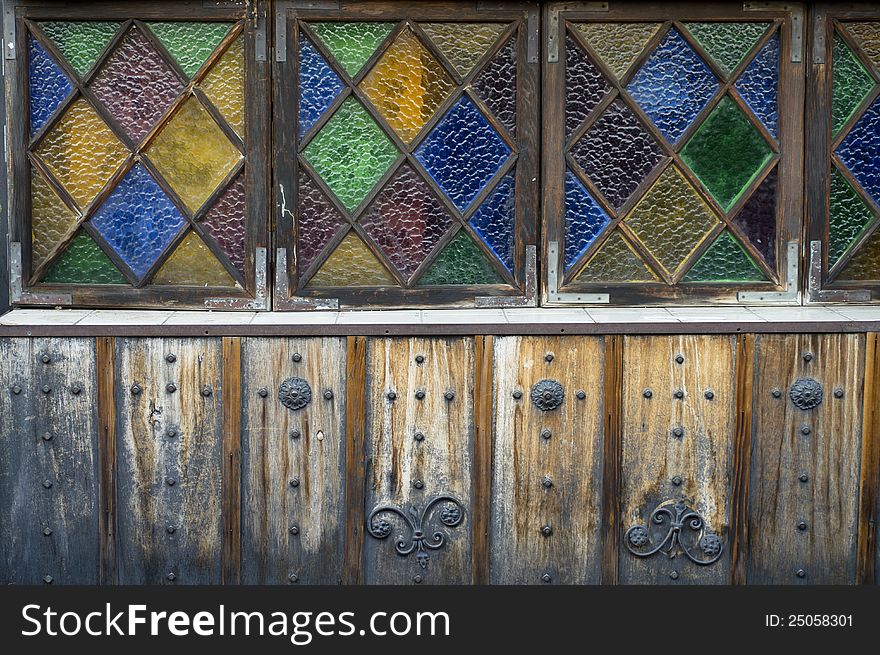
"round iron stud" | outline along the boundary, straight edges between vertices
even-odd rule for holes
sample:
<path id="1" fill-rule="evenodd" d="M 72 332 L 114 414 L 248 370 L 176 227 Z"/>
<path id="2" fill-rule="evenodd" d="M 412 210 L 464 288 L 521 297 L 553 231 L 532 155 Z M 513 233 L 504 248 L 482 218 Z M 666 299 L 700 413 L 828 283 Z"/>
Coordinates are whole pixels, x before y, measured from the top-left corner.
<path id="1" fill-rule="evenodd" d="M 142 388 L 136 383 L 130 387 L 130 390 L 131 394 L 136 396 L 141 394 L 140 393 L 142 392 Z"/>
<path id="2" fill-rule="evenodd" d="M 42 484 L 42 486 L 46 489 L 51 489 L 53 485 L 52 481 L 51 481 L 47 479 Z"/>
<path id="3" fill-rule="evenodd" d="M 167 477 L 165 481 L 168 486 L 173 486 L 176 484 L 176 480 L 175 479 L 171 477 Z"/>
<path id="4" fill-rule="evenodd" d="M 52 361 L 50 356 L 47 354 L 43 354 L 41 358 L 41 360 L 44 364 L 48 364 Z"/>
<path id="5" fill-rule="evenodd" d="M 523 392 L 520 390 L 517 390 L 513 391 L 512 396 L 514 399 L 519 400 L 523 397 Z"/>
<path id="6" fill-rule="evenodd" d="M 413 483 L 413 487 L 418 490 L 420 490 L 424 489 L 424 482 L 420 480 L 415 480 Z"/>
<path id="7" fill-rule="evenodd" d="M 173 534 L 176 532 L 176 528 L 174 525 L 170 525 L 166 528 L 166 532 L 169 534 Z"/>
<path id="8" fill-rule="evenodd" d="M 679 572 L 675 570 L 674 570 L 670 572 L 669 576 L 672 580 L 676 580 L 679 579 Z"/>
<path id="9" fill-rule="evenodd" d="M 681 476 L 676 475 L 671 480 L 673 485 L 677 486 L 681 486 L 681 485 L 683 481 L 681 477 Z"/>
<path id="10" fill-rule="evenodd" d="M 675 391 L 673 395 L 675 398 L 680 400 L 684 398 L 684 394 L 683 390 L 679 389 Z"/>
<path id="11" fill-rule="evenodd" d="M 166 355 L 166 362 L 170 363 L 174 363 L 178 360 L 177 359 L 176 355 L 174 353 L 170 353 Z"/>
<path id="12" fill-rule="evenodd" d="M 801 531 L 806 531 L 807 529 L 807 523 L 804 521 L 799 521 L 797 525 L 798 530 Z"/>
<path id="13" fill-rule="evenodd" d="M 704 397 L 708 400 L 713 400 L 715 395 L 713 391 L 711 390 L 706 390 L 704 393 Z"/>
<path id="14" fill-rule="evenodd" d="M 586 397 L 586 392 L 583 390 L 577 390 L 576 392 L 576 396 L 578 400 L 584 400 Z"/>
<path id="15" fill-rule="evenodd" d="M 544 358 L 547 363 L 551 363 L 554 359 L 554 354 L 552 353 L 547 353 Z"/>
<path id="16" fill-rule="evenodd" d="M 844 389 L 840 387 L 836 387 L 833 393 L 834 397 L 838 399 L 843 398 L 844 394 Z"/>
<path id="17" fill-rule="evenodd" d="M 416 399 L 421 400 L 423 400 L 426 396 L 426 394 L 424 390 L 418 390 L 415 394 Z"/>
<path id="18" fill-rule="evenodd" d="M 673 428 L 672 432 L 673 436 L 677 438 L 681 438 L 684 436 L 684 432 L 683 428 L 679 426 L 680 427 L 677 427 Z"/>
<path id="19" fill-rule="evenodd" d="M 804 483 L 808 482 L 809 478 L 809 476 L 806 472 L 802 472 L 799 476 L 798 478 L 800 482 Z"/>
<path id="20" fill-rule="evenodd" d="M 18 395 L 22 392 L 22 388 L 18 385 L 14 385 L 12 388 L 12 391 L 14 395 Z"/>
<path id="21" fill-rule="evenodd" d="M 296 488 L 300 486 L 300 482 L 299 478 L 295 477 L 291 479 L 289 483 L 292 488 Z"/>
<path id="22" fill-rule="evenodd" d="M 292 361 L 296 363 L 298 363 L 302 361 L 302 355 L 299 353 L 294 353 L 292 356 Z"/>
<path id="23" fill-rule="evenodd" d="M 678 354 L 675 358 L 676 363 L 681 364 L 685 363 L 684 362 L 684 357 L 682 354 Z"/>
<path id="24" fill-rule="evenodd" d="M 541 529 L 541 533 L 545 538 L 551 536 L 553 532 L 552 527 L 549 525 L 544 525 Z"/>
<path id="25" fill-rule="evenodd" d="M 448 391 L 444 393 L 444 397 L 447 401 L 451 401 L 454 400 L 455 396 L 455 392 L 451 390 Z"/>
<path id="26" fill-rule="evenodd" d="M 264 387 L 259 389 L 257 393 L 261 398 L 265 398 L 268 397 L 268 393 L 269 393 L 267 388 Z"/>
<path id="27" fill-rule="evenodd" d="M 290 526 L 289 530 L 288 530 L 291 535 L 298 535 L 299 533 L 299 528 L 298 526 L 294 524 L 294 525 Z"/>
<path id="28" fill-rule="evenodd" d="M 653 394 L 652 390 L 649 388 L 644 390 L 642 394 L 644 398 L 648 399 L 652 398 Z"/>
<path id="29" fill-rule="evenodd" d="M 776 388 L 772 389 L 771 394 L 774 398 L 778 399 L 782 397 L 782 392 L 779 388 Z"/>
<path id="30" fill-rule="evenodd" d="M 49 394 L 51 391 L 51 387 L 48 385 L 43 385 L 41 389 L 44 394 Z"/>
<path id="31" fill-rule="evenodd" d="M 544 429 L 541 433 L 541 437 L 545 440 L 549 440 L 551 438 L 552 434 L 550 430 L 548 429 Z"/>
<path id="32" fill-rule="evenodd" d="M 292 429 L 290 433 L 290 437 L 293 439 L 299 439 L 301 435 L 300 431 L 296 429 Z"/>
<path id="33" fill-rule="evenodd" d="M 425 436 L 424 434 L 420 432 L 415 432 L 414 437 L 415 441 L 420 442 L 424 441 L 425 440 Z"/>
<path id="34" fill-rule="evenodd" d="M 173 383 L 168 383 L 166 386 L 166 391 L 169 393 L 173 393 L 177 391 L 177 386 Z"/>
<path id="35" fill-rule="evenodd" d="M 795 574 L 798 578 L 805 578 L 806 576 L 806 571 L 803 569 L 798 569 Z"/>
<path id="36" fill-rule="evenodd" d="M 549 489 L 553 487 L 553 483 L 552 479 L 548 476 L 545 476 L 542 481 L 542 486 L 547 489 Z"/>
<path id="37" fill-rule="evenodd" d="M 803 360 L 806 362 L 810 362 L 812 361 L 814 357 L 812 353 L 808 352 L 803 354 Z"/>
<path id="38" fill-rule="evenodd" d="M 552 579 L 551 575 L 549 573 L 545 573 L 541 576 L 541 580 L 545 583 L 549 583 L 553 580 Z"/>
<path id="39" fill-rule="evenodd" d="M 326 400 L 331 400 L 333 397 L 333 391 L 328 389 L 324 391 L 323 396 Z"/>

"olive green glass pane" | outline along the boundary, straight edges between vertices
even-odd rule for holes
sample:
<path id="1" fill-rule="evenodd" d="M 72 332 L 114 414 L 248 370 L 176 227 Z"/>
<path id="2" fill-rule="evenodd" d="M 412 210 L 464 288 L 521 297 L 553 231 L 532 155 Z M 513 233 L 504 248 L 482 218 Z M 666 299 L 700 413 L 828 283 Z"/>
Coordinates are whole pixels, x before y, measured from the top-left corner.
<path id="1" fill-rule="evenodd" d="M 398 154 L 396 147 L 357 100 L 351 97 L 344 101 L 340 108 L 305 149 L 304 156 L 345 207 L 350 211 L 354 210 L 363 200 L 396 159 Z"/>
<path id="2" fill-rule="evenodd" d="M 869 281 L 880 280 L 880 231 L 875 231 L 864 246 L 859 249 L 837 278 L 842 281 Z"/>
<path id="3" fill-rule="evenodd" d="M 86 232 L 80 231 L 49 269 L 42 281 L 46 283 L 71 284 L 119 285 L 128 284 L 128 282 L 107 256 Z"/>
<path id="4" fill-rule="evenodd" d="M 232 44 L 204 78 L 200 86 L 211 102 L 240 137 L 244 136 L 245 110 L 244 105 L 244 82 L 245 78 L 244 57 L 244 36 L 239 36 Z"/>
<path id="5" fill-rule="evenodd" d="M 505 30 L 506 25 L 501 23 L 424 23 L 420 26 L 452 65 L 462 78 L 468 75 L 474 67 Z"/>
<path id="6" fill-rule="evenodd" d="M 54 247 L 61 242 L 75 225 L 78 217 L 75 212 L 68 208 L 46 181 L 37 171 L 33 169 L 31 184 L 32 246 L 33 269 L 39 267 L 46 259 Z"/>
<path id="7" fill-rule="evenodd" d="M 840 172 L 835 169 L 832 175 L 830 189 L 830 215 L 828 252 L 829 268 L 833 268 L 841 257 L 858 238 L 873 219 L 873 215 L 863 201 Z"/>
<path id="8" fill-rule="evenodd" d="M 835 32 L 832 55 L 832 127 L 835 135 L 849 119 L 865 97 L 870 92 L 874 85 L 874 80 L 839 35 Z"/>
<path id="9" fill-rule="evenodd" d="M 351 77 L 355 76 L 395 27 L 392 23 L 353 22 L 337 23 L 313 23 L 313 29 L 337 61 Z"/>
<path id="10" fill-rule="evenodd" d="M 621 236 L 619 232 L 614 232 L 588 262 L 584 268 L 575 278 L 574 282 L 595 283 L 659 282 L 661 280 L 654 274 Z"/>
<path id="11" fill-rule="evenodd" d="M 635 234 L 668 273 L 674 274 L 699 245 L 718 224 L 719 220 L 709 206 L 675 166 L 669 166 L 654 183 L 625 220 Z"/>
<path id="12" fill-rule="evenodd" d="M 846 30 L 851 34 L 862 50 L 875 67 L 880 68 L 880 22 L 866 22 L 862 23 L 844 23 Z"/>
<path id="13" fill-rule="evenodd" d="M 53 42 L 64 57 L 81 77 L 89 71 L 103 50 L 113 37 L 122 24 L 117 22 L 81 21 L 51 21 L 39 23 L 40 28 Z"/>
<path id="14" fill-rule="evenodd" d="M 388 271 L 355 232 L 351 231 L 343 240 L 309 282 L 307 287 L 355 287 L 378 286 L 396 286 L 396 282 Z"/>
<path id="15" fill-rule="evenodd" d="M 148 156 L 191 212 L 196 212 L 224 180 L 242 157 L 240 152 L 230 141 L 208 112 L 195 97 L 191 96 L 160 132 L 147 151 Z"/>
<path id="16" fill-rule="evenodd" d="M 418 286 L 437 285 L 461 285 L 504 284 L 504 280 L 466 232 L 462 228 L 438 256 L 418 282 Z"/>
<path id="17" fill-rule="evenodd" d="M 688 30 L 696 39 L 700 45 L 712 59 L 724 72 L 728 76 L 733 72 L 767 29 L 769 23 L 702 22 L 702 23 L 685 23 Z"/>
<path id="18" fill-rule="evenodd" d="M 661 23 L 580 23 L 575 26 L 615 76 L 620 80 L 640 55 L 651 38 L 660 29 Z"/>
<path id="19" fill-rule="evenodd" d="M 771 158 L 772 154 L 767 142 L 734 102 L 728 97 L 724 97 L 684 147 L 681 153 L 682 158 L 723 209 L 729 210 L 749 184 L 756 177 Z"/>
<path id="20" fill-rule="evenodd" d="M 207 22 L 156 22 L 147 24 L 190 79 L 193 77 L 230 30 L 231 25 L 227 23 Z"/>
<path id="21" fill-rule="evenodd" d="M 729 231 L 725 230 L 721 234 L 690 270 L 683 280 L 685 282 L 730 283 L 737 282 L 764 281 L 766 277 L 743 247 Z"/>
<path id="22" fill-rule="evenodd" d="M 223 265 L 195 232 L 190 231 L 166 261 L 162 265 L 151 283 L 159 285 L 173 285 L 207 287 L 232 287 L 237 285 Z"/>

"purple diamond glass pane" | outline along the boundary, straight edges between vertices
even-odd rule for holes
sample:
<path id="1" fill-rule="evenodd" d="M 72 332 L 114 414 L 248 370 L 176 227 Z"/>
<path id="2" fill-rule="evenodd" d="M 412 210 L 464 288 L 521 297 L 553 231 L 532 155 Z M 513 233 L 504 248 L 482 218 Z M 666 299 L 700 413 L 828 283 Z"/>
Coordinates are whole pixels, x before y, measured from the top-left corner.
<path id="1" fill-rule="evenodd" d="M 778 111 L 779 49 L 779 36 L 778 31 L 763 47 L 736 82 L 735 86 L 749 107 L 774 137 L 777 135 Z"/>
<path id="2" fill-rule="evenodd" d="M 515 38 L 511 38 L 505 46 L 494 56 L 485 69 L 473 83 L 473 89 L 486 104 L 492 113 L 507 129 L 511 135 L 515 135 L 516 124 L 517 54 Z"/>
<path id="3" fill-rule="evenodd" d="M 513 272 L 515 241 L 514 237 L 515 227 L 516 197 L 515 192 L 515 172 L 511 170 L 499 183 L 486 200 L 474 214 L 470 221 L 474 229 L 495 255 L 509 271 Z"/>
<path id="4" fill-rule="evenodd" d="M 774 168 L 733 219 L 733 223 L 740 228 L 752 245 L 754 245 L 770 268 L 775 270 L 776 264 L 777 213 L 776 208 L 778 177 L 777 172 L 779 168 Z"/>
<path id="5" fill-rule="evenodd" d="M 565 237 L 564 258 L 566 271 L 571 267 L 595 240 L 602 231 L 610 222 L 610 218 L 602 208 L 590 194 L 574 173 L 568 170 L 566 174 L 565 197 Z"/>
<path id="6" fill-rule="evenodd" d="M 309 130 L 330 106 L 343 88 L 343 83 L 325 60 L 311 41 L 302 34 L 300 36 L 299 69 L 299 101 L 298 128 L 300 138 Z"/>
<path id="7" fill-rule="evenodd" d="M 566 104 L 566 133 L 569 137 L 581 124 L 606 94 L 611 90 L 611 86 L 574 38 L 569 34 L 566 40 L 566 80 L 565 84 Z"/>
<path id="8" fill-rule="evenodd" d="M 873 103 L 865 112 L 839 146 L 836 152 L 840 159 L 850 171 L 861 186 L 872 198 L 876 202 L 880 202 L 880 99 L 875 99 Z"/>
<path id="9" fill-rule="evenodd" d="M 72 90 L 72 83 L 59 66 L 44 48 L 33 36 L 29 34 L 29 95 L 31 134 L 36 133 L 45 123 Z"/>
<path id="10" fill-rule="evenodd" d="M 297 245 L 296 259 L 297 267 L 300 274 L 304 273 L 339 229 L 346 221 L 305 172 L 300 168 L 298 182 Z"/>

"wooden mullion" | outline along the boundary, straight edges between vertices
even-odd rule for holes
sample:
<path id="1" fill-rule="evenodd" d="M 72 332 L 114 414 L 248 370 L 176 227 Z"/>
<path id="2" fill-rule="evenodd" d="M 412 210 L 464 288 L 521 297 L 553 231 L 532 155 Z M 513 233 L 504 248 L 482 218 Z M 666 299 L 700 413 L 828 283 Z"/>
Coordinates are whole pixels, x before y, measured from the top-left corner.
<path id="1" fill-rule="evenodd" d="M 228 123 L 223 115 L 220 111 L 211 101 L 205 92 L 199 87 L 193 88 L 193 95 L 201 104 L 217 124 L 229 141 L 240 151 L 243 156 L 247 155 L 246 147 L 242 138 Z"/>
<path id="2" fill-rule="evenodd" d="M 241 576 L 241 420 L 242 415 L 241 388 L 241 337 L 222 337 L 222 350 L 221 369 L 223 434 L 222 439 L 222 475 L 221 479 L 223 528 L 222 547 L 222 584 L 228 585 L 240 584 Z"/>
<path id="3" fill-rule="evenodd" d="M 622 478 L 623 420 L 622 416 L 623 408 L 624 337 L 620 335 L 609 335 L 604 337 L 603 454 L 601 545 L 601 585 L 617 585 L 619 576 L 619 558 L 622 521 L 620 513 Z"/>
<path id="4" fill-rule="evenodd" d="M 877 552 L 877 521 L 880 516 L 880 500 L 877 495 L 880 484 L 880 333 L 868 333 L 866 337 L 866 360 L 864 386 L 861 462 L 859 492 L 856 575 L 856 584 L 871 585 L 878 583 L 876 570 Z"/>
<path id="5" fill-rule="evenodd" d="M 755 349 L 755 334 L 743 334 L 736 337 L 734 417 L 734 431 L 732 449 L 731 501 L 729 538 L 730 550 L 730 583 L 734 585 L 743 585 L 747 583 L 748 573 L 749 538 L 749 497 L 752 427 L 753 414 Z"/>
<path id="6" fill-rule="evenodd" d="M 366 516 L 366 424 L 367 338 L 362 336 L 347 336 L 346 382 L 345 451 L 345 531 L 343 565 L 343 584 L 356 585 L 363 583 L 363 553 Z"/>
<path id="7" fill-rule="evenodd" d="M 472 539 L 472 584 L 485 585 L 490 583 L 490 548 L 489 533 L 491 521 L 493 452 L 494 360 L 494 337 L 490 335 L 484 336 L 477 335 L 475 339 L 474 405 L 474 438 L 472 460 L 472 498 L 471 517 Z"/>
<path id="8" fill-rule="evenodd" d="M 99 481 L 99 514 L 98 518 L 100 551 L 99 583 L 105 585 L 118 583 L 116 539 L 117 511 L 116 480 L 117 467 L 116 456 L 116 338 L 104 336 L 95 338 L 97 379 L 97 411 L 99 431 L 98 439 Z"/>

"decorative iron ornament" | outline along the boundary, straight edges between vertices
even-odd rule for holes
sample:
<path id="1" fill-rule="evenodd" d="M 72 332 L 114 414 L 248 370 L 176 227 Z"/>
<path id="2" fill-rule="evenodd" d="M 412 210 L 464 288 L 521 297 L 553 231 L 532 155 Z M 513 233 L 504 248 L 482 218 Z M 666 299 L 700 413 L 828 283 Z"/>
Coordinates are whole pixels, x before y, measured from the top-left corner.
<path id="1" fill-rule="evenodd" d="M 537 407 L 543 411 L 551 411 L 557 409 L 562 403 L 564 399 L 564 387 L 556 380 L 545 379 L 538 382 L 532 387 L 531 394 L 531 400 Z"/>
<path id="2" fill-rule="evenodd" d="M 672 559 L 680 552 L 697 565 L 709 565 L 720 559 L 723 551 L 723 543 L 717 535 L 706 530 L 704 519 L 696 512 L 690 509 L 683 500 L 675 501 L 669 500 L 658 506 L 650 515 L 647 526 L 639 525 L 629 528 L 625 534 L 625 545 L 630 552 L 639 557 L 648 557 L 662 551 Z M 663 535 L 663 529 L 667 530 L 661 540 L 654 539 L 655 535 Z M 656 526 L 652 531 L 648 526 Z"/>
<path id="3" fill-rule="evenodd" d="M 411 504 L 405 511 L 399 507 L 388 504 L 379 505 L 373 509 L 367 520 L 367 528 L 370 535 L 377 539 L 385 539 L 392 533 L 392 524 L 378 515 L 385 513 L 395 514 L 403 518 L 410 532 L 409 540 L 402 538 L 395 543 L 396 552 L 401 556 L 405 557 L 415 552 L 417 561 L 422 568 L 428 567 L 429 551 L 440 549 L 449 535 L 437 529 L 429 537 L 430 523 L 437 513 L 439 507 L 439 520 L 445 526 L 451 528 L 458 526 L 463 521 L 463 507 L 457 499 L 450 495 L 443 494 L 432 498 L 421 511 Z"/>
<path id="4" fill-rule="evenodd" d="M 280 386 L 279 391 L 279 401 L 286 407 L 294 411 L 302 409 L 311 401 L 312 393 L 310 386 L 304 379 L 295 377 L 284 380 Z"/>
<path id="5" fill-rule="evenodd" d="M 810 410 L 820 405 L 823 399 L 823 389 L 820 383 L 814 379 L 810 378 L 800 378 L 795 381 L 790 390 L 790 397 L 795 406 L 803 410 Z"/>

